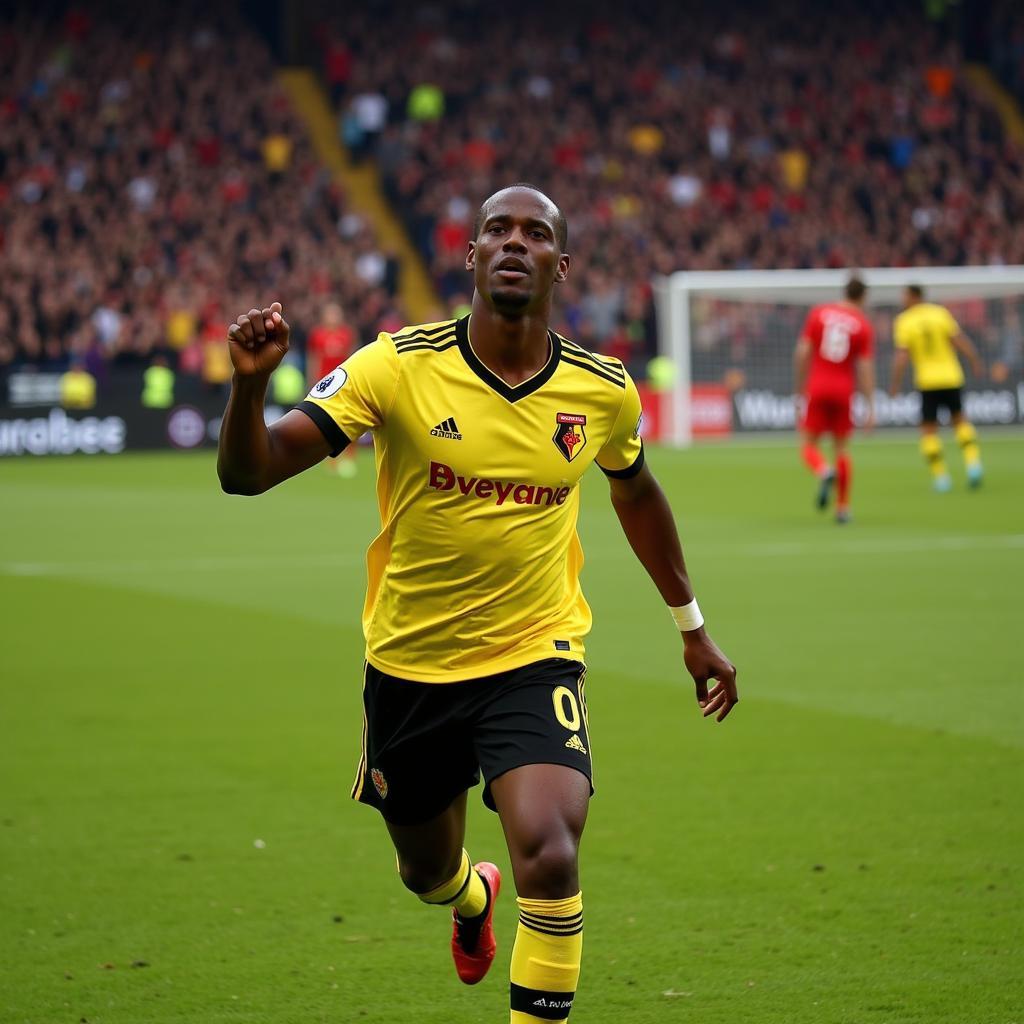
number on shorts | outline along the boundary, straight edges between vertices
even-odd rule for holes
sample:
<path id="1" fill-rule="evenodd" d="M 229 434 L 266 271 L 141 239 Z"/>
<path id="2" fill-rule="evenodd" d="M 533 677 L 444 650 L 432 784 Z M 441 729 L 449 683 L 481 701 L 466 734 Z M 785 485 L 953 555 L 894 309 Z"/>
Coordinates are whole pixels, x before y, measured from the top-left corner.
<path id="1" fill-rule="evenodd" d="M 560 685 L 553 690 L 552 697 L 555 715 L 558 722 L 568 730 L 576 732 L 580 729 L 581 719 L 579 706 L 576 697 L 570 689 Z M 568 706 L 568 715 L 565 707 Z"/>
<path id="2" fill-rule="evenodd" d="M 826 360 L 837 363 L 844 361 L 850 350 L 850 324 L 842 320 L 828 320 L 825 325 L 820 348 L 820 355 Z"/>

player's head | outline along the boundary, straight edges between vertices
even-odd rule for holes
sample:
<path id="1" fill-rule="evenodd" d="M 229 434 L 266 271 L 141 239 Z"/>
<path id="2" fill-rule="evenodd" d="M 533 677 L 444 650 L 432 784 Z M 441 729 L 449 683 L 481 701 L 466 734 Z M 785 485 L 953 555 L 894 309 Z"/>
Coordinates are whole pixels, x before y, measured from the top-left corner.
<path id="1" fill-rule="evenodd" d="M 852 275 L 844 287 L 844 295 L 846 300 L 859 306 L 863 305 L 867 292 L 867 287 L 864 281 L 856 275 Z"/>
<path id="2" fill-rule="evenodd" d="M 478 212 L 465 266 L 473 273 L 476 290 L 489 307 L 504 316 L 519 317 L 542 310 L 549 305 L 554 284 L 564 281 L 568 275 L 567 226 L 564 214 L 546 194 L 533 185 L 518 183 L 501 189 L 485 200 Z"/>
<path id="3" fill-rule="evenodd" d="M 924 290 L 922 286 L 918 284 L 910 284 L 905 287 L 903 296 L 904 302 L 904 306 L 909 307 L 924 300 Z"/>

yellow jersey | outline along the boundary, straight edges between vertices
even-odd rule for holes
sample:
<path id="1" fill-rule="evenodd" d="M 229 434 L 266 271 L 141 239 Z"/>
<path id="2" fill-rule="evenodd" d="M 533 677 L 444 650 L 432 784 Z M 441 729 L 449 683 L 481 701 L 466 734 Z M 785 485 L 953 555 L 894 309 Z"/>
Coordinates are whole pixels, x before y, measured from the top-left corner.
<path id="1" fill-rule="evenodd" d="M 964 386 L 964 373 L 951 340 L 961 332 L 958 323 L 945 307 L 930 303 L 917 303 L 897 316 L 894 327 L 895 345 L 908 351 L 914 368 L 915 386 L 920 390 L 954 389 Z"/>
<path id="2" fill-rule="evenodd" d="M 366 431 L 373 431 L 381 529 L 367 553 L 368 584 L 363 614 L 367 661 L 384 673 L 423 682 L 448 683 L 489 675 L 555 656 L 582 662 L 592 616 L 579 586 L 583 554 L 576 530 L 581 477 L 595 461 L 606 474 L 630 477 L 643 467 L 640 396 L 620 361 L 592 354 L 549 330 L 549 360 L 537 374 L 514 388 L 490 371 L 474 353 L 468 317 L 381 334 L 315 385 L 300 407 L 319 426 L 336 454 Z"/>

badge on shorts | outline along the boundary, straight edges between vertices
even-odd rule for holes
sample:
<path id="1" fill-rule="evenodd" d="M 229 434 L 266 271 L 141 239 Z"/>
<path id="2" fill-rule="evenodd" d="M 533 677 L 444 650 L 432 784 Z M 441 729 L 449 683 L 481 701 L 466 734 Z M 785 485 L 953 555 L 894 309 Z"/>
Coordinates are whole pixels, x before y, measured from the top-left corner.
<path id="1" fill-rule="evenodd" d="M 348 380 L 347 372 L 340 366 L 328 374 L 315 384 L 309 393 L 309 397 L 323 400 L 331 397 L 339 391 Z"/>
<path id="2" fill-rule="evenodd" d="M 566 460 L 571 462 L 586 445 L 586 435 L 585 430 L 586 414 L 556 413 L 556 430 L 553 436 L 553 441 Z"/>
<path id="3" fill-rule="evenodd" d="M 378 768 L 373 768 L 370 773 L 372 781 L 381 799 L 386 798 L 388 791 L 388 784 L 382 772 Z"/>

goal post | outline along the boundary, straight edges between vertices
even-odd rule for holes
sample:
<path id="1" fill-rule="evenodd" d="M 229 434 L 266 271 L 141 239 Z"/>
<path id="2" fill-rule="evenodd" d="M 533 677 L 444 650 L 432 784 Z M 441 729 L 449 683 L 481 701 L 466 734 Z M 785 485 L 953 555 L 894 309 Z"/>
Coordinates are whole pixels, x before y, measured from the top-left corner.
<path id="1" fill-rule="evenodd" d="M 792 353 L 806 313 L 813 304 L 840 300 L 851 270 L 742 270 L 738 271 L 682 271 L 654 280 L 659 352 L 674 365 L 674 381 L 662 412 L 662 440 L 686 447 L 697 437 L 747 431 L 793 429 L 797 420 L 797 404 L 792 391 Z M 980 266 L 857 269 L 868 288 L 866 312 L 875 327 L 879 390 L 876 394 L 879 427 L 915 424 L 920 400 L 907 379 L 904 393 L 890 399 L 886 392 L 892 349 L 892 321 L 900 310 L 903 288 L 911 283 L 923 286 L 926 300 L 949 305 L 986 364 L 986 379 L 968 379 L 965 398 L 968 414 L 979 423 L 1024 423 L 1024 266 Z M 864 411 L 859 399 L 854 405 L 855 418 Z"/>

